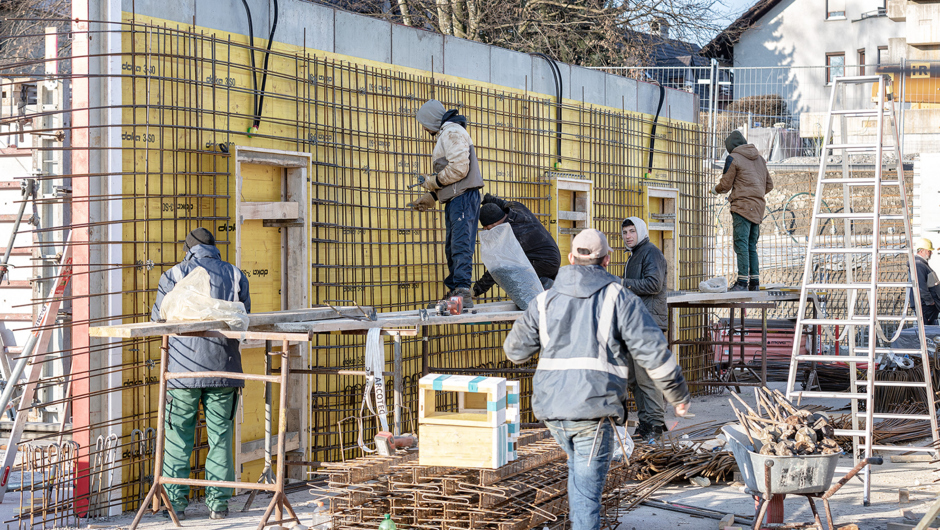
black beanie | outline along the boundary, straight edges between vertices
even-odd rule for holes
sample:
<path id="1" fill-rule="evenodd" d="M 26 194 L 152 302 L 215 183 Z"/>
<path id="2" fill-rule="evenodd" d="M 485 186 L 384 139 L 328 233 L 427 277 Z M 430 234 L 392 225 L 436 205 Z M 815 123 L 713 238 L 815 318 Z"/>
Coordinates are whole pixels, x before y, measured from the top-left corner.
<path id="1" fill-rule="evenodd" d="M 498 206 L 492 203 L 486 203 L 481 206 L 479 220 L 480 224 L 485 227 L 499 222 L 505 217 L 506 213 Z"/>
<path id="2" fill-rule="evenodd" d="M 734 151 L 734 149 L 740 146 L 748 144 L 746 140 L 743 135 L 740 131 L 735 130 L 726 138 L 725 143 L 726 149 L 729 154 Z"/>
<path id="3" fill-rule="evenodd" d="M 192 230 L 185 240 L 184 251 L 187 252 L 194 247 L 202 244 L 215 246 L 215 239 L 212 233 L 206 229 L 201 227 Z"/>

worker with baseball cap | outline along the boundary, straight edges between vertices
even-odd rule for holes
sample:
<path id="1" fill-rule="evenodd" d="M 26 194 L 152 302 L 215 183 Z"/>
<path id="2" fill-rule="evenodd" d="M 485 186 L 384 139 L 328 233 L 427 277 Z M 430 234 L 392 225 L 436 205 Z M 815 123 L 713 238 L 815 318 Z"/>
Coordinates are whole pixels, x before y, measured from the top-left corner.
<path id="1" fill-rule="evenodd" d="M 569 516 L 572 530 L 594 530 L 600 527 L 601 497 L 617 436 L 613 425 L 624 425 L 627 418 L 627 382 L 630 378 L 631 356 L 636 370 L 645 370 L 681 417 L 689 410 L 690 397 L 686 382 L 661 330 L 639 298 L 621 285 L 621 279 L 607 272 L 610 248 L 604 233 L 588 228 L 573 238 L 568 258 L 570 265 L 560 269 L 552 288 L 539 294 L 513 326 L 504 343 L 505 355 L 516 364 L 523 363 L 539 353 L 538 365 L 533 380 L 532 408 L 536 417 L 544 422 L 557 442 L 568 454 L 568 485 Z"/>
<path id="2" fill-rule="evenodd" d="M 915 241 L 914 248 L 916 253 L 915 258 L 917 281 L 920 294 L 923 323 L 927 325 L 937 325 L 940 314 L 940 279 L 928 263 L 933 251 L 933 244 L 929 239 L 919 238 Z"/>

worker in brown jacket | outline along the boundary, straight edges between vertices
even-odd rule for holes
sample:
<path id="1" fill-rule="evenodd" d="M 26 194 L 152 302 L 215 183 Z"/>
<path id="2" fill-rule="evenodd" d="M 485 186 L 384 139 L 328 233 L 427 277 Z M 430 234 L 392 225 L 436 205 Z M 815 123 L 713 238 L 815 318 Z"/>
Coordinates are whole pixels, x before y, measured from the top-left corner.
<path id="1" fill-rule="evenodd" d="M 765 204 L 764 196 L 773 189 L 773 183 L 765 161 L 753 144 L 748 144 L 741 132 L 733 131 L 724 142 L 729 155 L 726 160 L 722 176 L 717 185 L 709 191 L 714 194 L 730 193 L 729 199 L 733 222 L 734 249 L 737 256 L 738 277 L 730 291 L 759 291 L 759 262 L 757 248 L 760 226 L 764 214 Z"/>

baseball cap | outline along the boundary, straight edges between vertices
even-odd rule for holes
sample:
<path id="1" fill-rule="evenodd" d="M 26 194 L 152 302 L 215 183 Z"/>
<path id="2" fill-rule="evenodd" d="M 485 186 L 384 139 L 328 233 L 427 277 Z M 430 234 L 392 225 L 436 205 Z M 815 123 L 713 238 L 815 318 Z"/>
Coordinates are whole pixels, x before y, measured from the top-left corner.
<path id="1" fill-rule="evenodd" d="M 603 233 L 595 229 L 585 229 L 579 233 L 573 238 L 571 246 L 573 254 L 582 259 L 595 259 L 607 256 L 611 249 L 608 244 L 607 239 Z M 589 254 L 583 254 L 581 250 L 588 250 Z"/>

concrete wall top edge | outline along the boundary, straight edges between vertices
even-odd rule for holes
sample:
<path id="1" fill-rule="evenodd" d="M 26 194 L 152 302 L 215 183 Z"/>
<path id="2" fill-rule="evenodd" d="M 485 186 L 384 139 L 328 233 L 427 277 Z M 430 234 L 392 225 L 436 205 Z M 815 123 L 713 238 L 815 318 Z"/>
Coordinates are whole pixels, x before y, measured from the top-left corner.
<path id="1" fill-rule="evenodd" d="M 279 0 L 279 19 L 275 40 L 282 43 L 473 80 L 532 92 L 554 98 L 556 94 L 556 83 L 549 63 L 542 58 L 476 42 L 400 25 L 303 0 Z M 564 63 L 556 63 L 561 74 L 563 98 L 585 103 L 650 114 L 655 113 L 659 95 L 655 85 Z M 216 3 L 194 0 L 120 0 L 124 12 L 134 11 L 139 15 L 192 24 L 210 29 L 248 35 L 247 14 L 239 1 L 233 0 L 230 9 L 219 9 Z M 668 89 L 668 95 L 661 116 L 683 121 L 696 122 L 695 94 Z M 266 42 L 273 16 L 273 1 L 249 0 L 256 41 Z M 90 0 L 94 4 L 108 0 Z"/>

